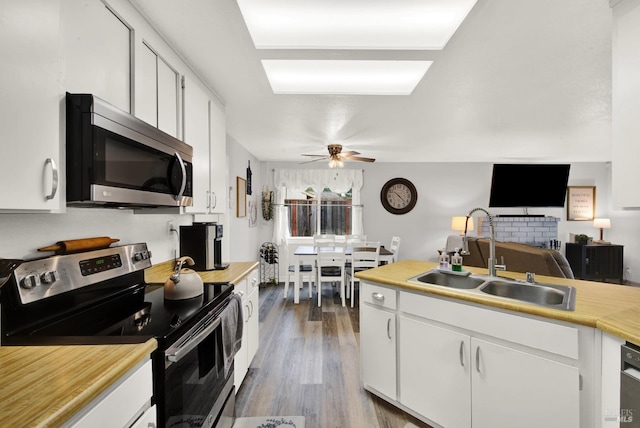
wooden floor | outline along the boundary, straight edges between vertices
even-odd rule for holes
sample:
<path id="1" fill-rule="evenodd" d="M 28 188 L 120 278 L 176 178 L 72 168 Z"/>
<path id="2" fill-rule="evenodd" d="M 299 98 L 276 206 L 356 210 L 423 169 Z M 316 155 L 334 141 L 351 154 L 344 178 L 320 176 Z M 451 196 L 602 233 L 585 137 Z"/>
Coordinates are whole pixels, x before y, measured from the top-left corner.
<path id="1" fill-rule="evenodd" d="M 262 416 L 305 416 L 306 428 L 344 428 L 377 427 L 402 428 L 409 422 L 421 428 L 429 428 L 425 424 L 364 390 L 360 377 L 359 354 L 359 315 L 357 297 L 355 308 L 342 307 L 339 299 L 329 283 L 323 284 L 322 307 L 318 308 L 316 293 L 311 301 L 308 297 L 308 286 L 301 291 L 300 304 L 294 305 L 291 287 L 287 299 L 283 299 L 283 285 L 263 285 L 260 290 L 260 346 L 247 375 L 237 394 L 236 401 L 236 413 L 237 417 Z"/>

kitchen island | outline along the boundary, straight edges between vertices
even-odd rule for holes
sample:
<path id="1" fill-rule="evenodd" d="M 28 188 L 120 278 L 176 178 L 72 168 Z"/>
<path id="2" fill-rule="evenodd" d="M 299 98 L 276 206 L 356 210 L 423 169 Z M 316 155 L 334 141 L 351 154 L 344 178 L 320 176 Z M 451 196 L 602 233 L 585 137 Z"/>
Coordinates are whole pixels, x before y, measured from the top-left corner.
<path id="1" fill-rule="evenodd" d="M 356 274 L 361 281 L 361 361 L 363 382 L 366 389 L 434 426 L 498 426 L 599 427 L 616 426 L 615 415 L 619 410 L 619 368 L 620 346 L 625 341 L 640 343 L 640 289 L 617 285 L 539 276 L 535 282 L 573 286 L 576 290 L 575 311 L 565 311 L 443 286 L 409 282 L 408 279 L 437 267 L 435 263 L 416 261 L 403 261 Z M 525 274 L 499 271 L 500 276 L 524 280 Z M 486 269 L 468 268 L 472 273 L 486 275 Z"/>

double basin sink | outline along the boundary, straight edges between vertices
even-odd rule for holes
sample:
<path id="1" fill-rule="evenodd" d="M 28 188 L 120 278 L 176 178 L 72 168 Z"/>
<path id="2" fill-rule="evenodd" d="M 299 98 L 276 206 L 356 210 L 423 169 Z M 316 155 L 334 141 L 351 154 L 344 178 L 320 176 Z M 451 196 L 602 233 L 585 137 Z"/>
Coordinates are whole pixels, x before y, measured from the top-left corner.
<path id="1" fill-rule="evenodd" d="M 410 278 L 408 281 L 413 283 L 434 285 L 476 293 L 528 303 L 550 308 L 571 311 L 575 310 L 575 299 L 576 291 L 574 287 L 551 284 L 531 283 L 523 281 L 479 275 L 462 275 L 435 269 Z"/>

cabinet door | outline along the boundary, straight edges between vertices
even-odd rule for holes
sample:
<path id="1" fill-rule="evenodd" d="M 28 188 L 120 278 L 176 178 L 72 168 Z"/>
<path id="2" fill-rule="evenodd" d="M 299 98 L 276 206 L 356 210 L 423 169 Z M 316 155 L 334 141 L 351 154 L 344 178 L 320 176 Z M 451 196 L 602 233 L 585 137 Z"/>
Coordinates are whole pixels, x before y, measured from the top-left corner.
<path id="1" fill-rule="evenodd" d="M 210 200 L 209 204 L 211 213 L 225 213 L 227 205 L 227 182 L 226 159 L 226 115 L 224 109 L 213 100 L 210 104 L 210 133 L 211 137 L 210 144 Z"/>
<path id="2" fill-rule="evenodd" d="M 637 54 L 640 50 L 640 0 L 627 0 L 625 1 L 610 2 L 613 6 L 612 76 L 612 199 L 614 208 L 633 207 L 640 207 L 640 194 L 637 190 L 637 183 L 640 177 L 637 160 L 640 156 L 640 147 L 637 143 L 640 136 L 640 85 L 637 78 L 640 73 L 640 58 Z"/>
<path id="3" fill-rule="evenodd" d="M 442 426 L 450 428 L 466 428 L 471 426 L 470 363 L 470 337 L 466 335 L 410 318 L 400 316 L 399 321 L 399 342 L 400 400 L 402 404 Z"/>
<path id="4" fill-rule="evenodd" d="M 127 112 L 131 112 L 131 28 L 101 1 L 83 1 L 81 6 L 76 2 L 63 0 L 61 17 L 64 46 L 65 78 L 65 90 L 72 93 L 91 93 L 119 108 Z"/>
<path id="5" fill-rule="evenodd" d="M 248 345 L 250 331 L 249 326 L 250 305 L 248 297 L 245 293 L 242 299 L 243 328 L 242 343 L 241 348 L 234 357 L 234 383 L 237 392 L 247 373 L 249 364 L 248 353 Z"/>
<path id="6" fill-rule="evenodd" d="M 259 344 L 259 284 L 257 271 L 253 271 L 251 275 L 247 279 L 248 284 L 247 288 L 249 293 L 248 299 L 249 307 L 249 321 L 247 325 L 249 332 L 247 347 L 247 351 L 248 365 L 250 365 L 255 355 L 256 355 Z"/>
<path id="7" fill-rule="evenodd" d="M 363 383 L 392 399 L 396 400 L 396 319 L 394 313 L 372 307 L 367 304 L 361 304 L 360 340 L 361 366 Z"/>
<path id="8" fill-rule="evenodd" d="M 192 79 L 185 78 L 184 91 L 184 141 L 193 147 L 193 206 L 185 208 L 187 213 L 206 213 L 208 209 L 209 173 L 209 99 L 207 93 Z"/>
<path id="9" fill-rule="evenodd" d="M 579 372 L 578 368 L 472 337 L 471 344 L 472 348 L 472 419 L 474 428 L 493 428 L 501 426 L 516 426 L 520 428 L 568 428 L 579 428 Z"/>
<path id="10" fill-rule="evenodd" d="M 0 136 L 2 140 L 2 154 L 0 158 L 0 195 L 0 209 L 33 210 L 57 210 L 61 208 L 60 188 L 64 181 L 55 186 L 56 178 L 62 180 L 60 168 L 60 113 L 62 102 L 60 82 L 60 1 L 51 0 L 29 1 L 12 0 L 3 2 L 0 11 L 0 51 L 2 55 L 0 101 Z"/>
<path id="11" fill-rule="evenodd" d="M 178 138 L 178 114 L 179 76 L 178 72 L 171 67 L 162 57 L 157 57 L 157 67 L 158 85 L 157 89 L 158 111 L 158 123 L 157 127 L 168 134 Z"/>

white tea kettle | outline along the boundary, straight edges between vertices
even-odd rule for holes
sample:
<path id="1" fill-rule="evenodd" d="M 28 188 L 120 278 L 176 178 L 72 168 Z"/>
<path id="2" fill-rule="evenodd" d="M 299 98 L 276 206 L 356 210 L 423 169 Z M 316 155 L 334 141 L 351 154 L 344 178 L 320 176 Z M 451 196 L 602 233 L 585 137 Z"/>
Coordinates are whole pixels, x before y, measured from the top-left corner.
<path id="1" fill-rule="evenodd" d="M 191 269 L 182 267 L 185 262 L 192 267 L 195 263 L 191 257 L 183 256 L 177 261 L 174 273 L 170 277 L 165 283 L 164 288 L 164 298 L 168 300 L 179 300 L 188 299 L 202 295 L 204 287 L 203 282 L 198 273 Z"/>

